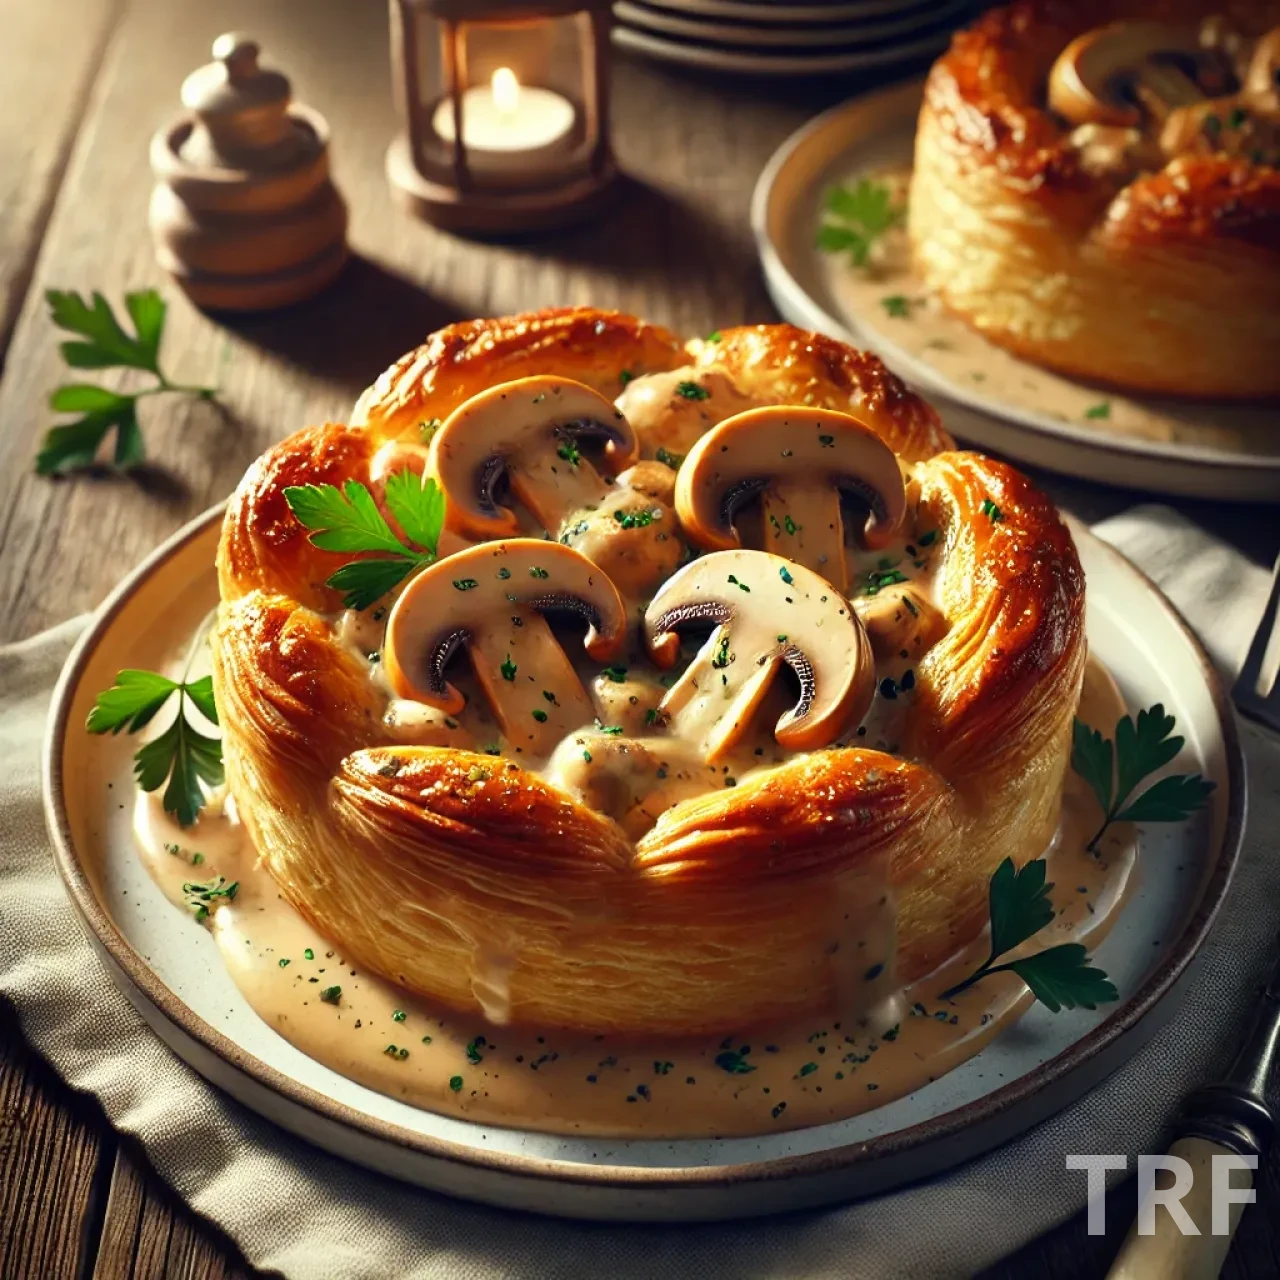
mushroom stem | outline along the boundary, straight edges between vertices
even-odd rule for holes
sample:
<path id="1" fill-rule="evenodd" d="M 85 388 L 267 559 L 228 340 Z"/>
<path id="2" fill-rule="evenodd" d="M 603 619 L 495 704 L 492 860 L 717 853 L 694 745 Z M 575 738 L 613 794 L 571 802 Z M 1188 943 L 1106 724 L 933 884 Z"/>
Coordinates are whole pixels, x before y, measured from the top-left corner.
<path id="1" fill-rule="evenodd" d="M 468 645 L 469 658 L 485 699 L 491 707 L 512 750 L 519 750 L 527 757 L 546 757 L 567 734 L 593 721 L 593 705 L 569 659 L 541 614 L 533 609 L 514 608 L 509 616 L 493 618 L 472 631 Z"/>
<path id="2" fill-rule="evenodd" d="M 533 516 L 540 527 L 556 535 L 565 516 L 577 510 L 598 505 L 608 492 L 608 487 L 590 461 L 579 453 L 571 438 L 567 437 L 564 454 L 530 450 L 514 460 L 508 469 L 509 484 L 514 495 Z"/>
<path id="3" fill-rule="evenodd" d="M 675 736 L 695 744 L 706 763 L 717 764 L 745 734 L 782 661 L 782 643 L 772 651 L 754 657 L 744 654 L 741 660 L 733 650 L 732 628 L 727 623 L 717 627 L 659 707 Z"/>
<path id="4" fill-rule="evenodd" d="M 849 589 L 840 491 L 826 478 L 802 476 L 794 479 L 777 480 L 765 489 L 761 500 L 764 529 L 763 549 L 811 569 L 825 578 L 843 595 Z"/>

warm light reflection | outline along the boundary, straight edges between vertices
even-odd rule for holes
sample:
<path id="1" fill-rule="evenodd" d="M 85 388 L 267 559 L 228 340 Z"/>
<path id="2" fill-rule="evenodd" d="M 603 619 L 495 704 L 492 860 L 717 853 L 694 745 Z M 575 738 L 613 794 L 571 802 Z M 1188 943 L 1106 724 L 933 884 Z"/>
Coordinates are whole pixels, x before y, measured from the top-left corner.
<path id="1" fill-rule="evenodd" d="M 498 111 L 505 115 L 515 115 L 519 101 L 519 84 L 513 71 L 506 67 L 500 67 L 494 71 L 491 82 L 493 97 Z"/>

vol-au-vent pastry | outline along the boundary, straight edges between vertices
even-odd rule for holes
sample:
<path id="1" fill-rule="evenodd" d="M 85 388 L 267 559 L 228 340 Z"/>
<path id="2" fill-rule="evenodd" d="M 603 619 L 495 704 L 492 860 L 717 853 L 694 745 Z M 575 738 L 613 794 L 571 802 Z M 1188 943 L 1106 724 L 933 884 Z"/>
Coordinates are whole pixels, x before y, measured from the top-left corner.
<path id="1" fill-rule="evenodd" d="M 1211 3 L 1192 0 L 1026 0 L 982 15 L 931 69 L 917 128 L 908 224 L 916 268 L 944 305 L 994 342 L 1065 373 L 1140 391 L 1187 396 L 1254 398 L 1280 394 L 1280 6 L 1272 0 Z"/>
<path id="2" fill-rule="evenodd" d="M 265 867 L 286 899 L 358 966 L 449 1010 L 514 1024 L 626 1035 L 717 1033 L 832 1009 L 861 1013 L 970 943 L 986 925 L 988 880 L 1006 856 L 1021 864 L 1045 851 L 1057 823 L 1085 657 L 1083 576 L 1069 533 L 1046 498 L 1008 465 L 955 449 L 932 411 L 871 356 L 783 324 L 735 328 L 689 344 L 629 316 L 583 308 L 451 325 L 399 362 L 362 397 L 352 424 L 312 427 L 287 438 L 254 463 L 228 507 L 219 552 L 221 604 L 212 644 L 228 784 Z M 355 557 L 316 546 L 288 507 L 291 486 L 361 484 L 389 519 L 388 484 L 432 479 L 446 502 L 437 558 L 365 607 L 351 610 L 328 579 Z"/>

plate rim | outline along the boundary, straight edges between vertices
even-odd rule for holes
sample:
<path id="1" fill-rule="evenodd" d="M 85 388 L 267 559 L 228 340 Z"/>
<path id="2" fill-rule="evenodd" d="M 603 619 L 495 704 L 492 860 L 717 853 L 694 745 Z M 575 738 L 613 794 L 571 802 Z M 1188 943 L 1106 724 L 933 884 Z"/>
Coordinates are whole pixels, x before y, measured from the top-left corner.
<path id="1" fill-rule="evenodd" d="M 177 1032 L 284 1101 L 361 1135 L 443 1163 L 563 1184 L 637 1192 L 693 1188 L 729 1188 L 789 1178 L 832 1174 L 952 1138 L 978 1122 L 994 1120 L 1107 1051 L 1131 1032 L 1171 994 L 1199 952 L 1221 908 L 1240 857 L 1247 800 L 1244 757 L 1234 709 L 1221 678 L 1195 634 L 1150 577 L 1074 517 L 1065 516 L 1074 538 L 1086 537 L 1112 562 L 1138 576 L 1188 645 L 1206 683 L 1222 737 L 1227 776 L 1225 821 L 1212 869 L 1196 905 L 1172 946 L 1134 994 L 1092 1030 L 1038 1067 L 978 1099 L 891 1133 L 810 1153 L 734 1163 L 673 1168 L 563 1162 L 547 1157 L 484 1150 L 437 1136 L 417 1133 L 358 1110 L 290 1077 L 238 1045 L 180 1001 L 125 938 L 96 895 L 76 853 L 62 796 L 62 759 L 73 699 L 87 663 L 116 617 L 166 560 L 221 522 L 226 502 L 212 507 L 175 532 L 126 575 L 95 612 L 65 662 L 53 692 L 42 751 L 42 801 L 56 869 L 90 939 L 145 1000 Z"/>
<path id="2" fill-rule="evenodd" d="M 773 196 L 779 176 L 798 151 L 845 118 L 901 98 L 905 103 L 922 95 L 926 76 L 917 76 L 853 97 L 818 114 L 787 137 L 771 155 L 756 181 L 749 207 L 749 219 L 756 250 L 767 282 L 794 296 L 823 323 L 819 327 L 856 345 L 869 343 L 812 295 L 793 274 L 769 228 Z M 1235 452 L 1206 446 L 1110 436 L 1066 422 L 1034 421 L 937 375 L 925 379 L 899 374 L 904 380 L 919 387 L 924 395 L 936 397 L 1015 429 L 1063 444 L 1075 444 L 1095 453 L 1121 455 L 1132 461 L 1212 468 L 1216 470 L 1260 469 L 1280 475 L 1280 455 Z"/>

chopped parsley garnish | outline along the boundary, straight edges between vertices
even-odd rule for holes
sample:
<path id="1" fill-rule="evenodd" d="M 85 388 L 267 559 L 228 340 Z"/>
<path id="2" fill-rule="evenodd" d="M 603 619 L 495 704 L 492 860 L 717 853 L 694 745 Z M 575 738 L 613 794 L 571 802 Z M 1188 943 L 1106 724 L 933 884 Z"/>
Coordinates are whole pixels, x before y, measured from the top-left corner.
<path id="1" fill-rule="evenodd" d="M 304 951 L 304 958 L 308 960 L 314 960 L 315 956 L 313 949 L 308 947 Z"/>
<path id="2" fill-rule="evenodd" d="M 645 721 L 646 725 L 653 725 L 658 721 L 660 713 L 657 708 L 651 708 L 646 711 Z"/>
<path id="3" fill-rule="evenodd" d="M 810 1075 L 818 1070 L 818 1064 L 815 1062 L 809 1062 L 802 1065 L 797 1073 L 797 1077 L 800 1078 Z"/>
<path id="4" fill-rule="evenodd" d="M 547 721 L 548 717 L 546 712 L 540 709 L 534 709 L 531 713 L 536 722 L 543 723 Z"/>
<path id="5" fill-rule="evenodd" d="M 816 244 L 821 251 L 833 253 L 848 253 L 855 266 L 862 267 L 867 264 L 872 246 L 889 230 L 903 222 L 905 215 L 904 205 L 894 203 L 889 185 L 863 177 L 853 187 L 835 186 L 827 194 L 824 210 L 824 219 L 817 233 Z"/>
<path id="6" fill-rule="evenodd" d="M 529 571 L 530 577 L 542 580 L 549 578 L 549 572 L 543 568 L 536 566 L 532 566 Z"/>
<path id="7" fill-rule="evenodd" d="M 888 316 L 892 318 L 906 318 L 910 316 L 911 300 L 904 295 L 898 294 L 881 298 L 881 304 Z"/>
<path id="8" fill-rule="evenodd" d="M 559 446 L 556 451 L 558 456 L 567 461 L 575 468 L 580 465 L 581 457 L 580 451 L 575 442 L 567 441 Z"/>
<path id="9" fill-rule="evenodd" d="M 483 1059 L 480 1049 L 484 1047 L 486 1043 L 484 1036 L 478 1036 L 465 1046 L 465 1053 L 468 1061 L 473 1064 L 479 1064 Z"/>
<path id="10" fill-rule="evenodd" d="M 868 571 L 866 580 L 861 589 L 861 594 L 869 596 L 875 596 L 883 589 L 889 586 L 907 582 L 907 576 L 895 567 Z"/>
<path id="11" fill-rule="evenodd" d="M 707 400 L 711 393 L 696 382 L 686 380 L 678 383 L 676 387 L 676 393 L 683 398 L 696 401 Z"/>
<path id="12" fill-rule="evenodd" d="M 345 608 L 364 610 L 404 580 L 411 572 L 434 561 L 444 517 L 444 495 L 433 479 L 420 477 L 407 468 L 386 478 L 384 496 L 387 507 L 412 545 L 407 545 L 393 532 L 367 488 L 354 480 L 346 481 L 341 489 L 329 484 L 286 487 L 284 497 L 295 518 L 309 531 L 308 540 L 319 549 L 344 553 L 382 553 L 379 558 L 348 561 L 326 580 L 326 585 L 342 592 Z"/>
<path id="13" fill-rule="evenodd" d="M 634 372 L 624 369 L 618 374 L 620 385 L 624 388 L 637 376 Z"/>
<path id="14" fill-rule="evenodd" d="M 463 1086 L 463 1078 L 459 1075 L 455 1075 L 449 1079 L 449 1088 L 455 1093 L 460 1091 Z"/>
<path id="15" fill-rule="evenodd" d="M 1239 106 L 1235 106 L 1229 114 L 1227 121 L 1228 127 L 1234 130 L 1240 129 L 1249 118 L 1249 114 L 1246 108 Z"/>
<path id="16" fill-rule="evenodd" d="M 684 461 L 685 455 L 673 453 L 664 447 L 659 447 L 656 451 L 655 456 L 656 460 L 666 465 L 674 470 L 678 470 Z"/>
<path id="17" fill-rule="evenodd" d="M 224 899 L 229 902 L 235 899 L 239 888 L 239 881 L 227 883 L 224 877 L 219 877 L 206 883 L 188 882 L 183 884 L 182 889 L 188 905 L 193 908 L 196 920 L 202 921 L 209 916 L 211 907 L 216 905 L 218 899 Z"/>
<path id="18" fill-rule="evenodd" d="M 717 343 L 721 341 L 722 337 L 722 331 L 716 330 L 707 336 L 706 342 Z"/>
<path id="19" fill-rule="evenodd" d="M 1083 416 L 1087 419 L 1094 420 L 1105 420 L 1110 418 L 1111 414 L 1111 403 L 1108 401 L 1102 401 L 1085 409 Z"/>
<path id="20" fill-rule="evenodd" d="M 788 570 L 785 565 L 779 567 L 779 574 L 782 581 L 791 586 L 794 582 L 793 576 Z"/>
<path id="21" fill-rule="evenodd" d="M 998 523 L 1004 520 L 1004 514 L 1000 508 L 996 505 L 992 499 L 987 497 L 982 500 L 980 508 L 982 514 L 986 515 L 994 523 Z"/>
<path id="22" fill-rule="evenodd" d="M 745 1047 L 741 1050 L 727 1049 L 718 1053 L 714 1061 L 717 1067 L 729 1074 L 744 1074 L 752 1072 L 756 1069 L 755 1065 L 748 1062 L 746 1056 L 750 1051 L 749 1047 Z"/>
<path id="23" fill-rule="evenodd" d="M 614 683 L 624 683 L 627 677 L 627 667 L 619 665 L 604 668 L 602 674 Z"/>
<path id="24" fill-rule="evenodd" d="M 421 442 L 428 445 L 442 424 L 441 418 L 431 418 L 420 423 L 418 428 Z"/>
<path id="25" fill-rule="evenodd" d="M 623 726 L 619 725 L 603 725 L 597 722 L 597 727 L 600 732 L 607 735 L 617 736 L 623 734 Z"/>
<path id="26" fill-rule="evenodd" d="M 509 580 L 511 576 L 511 573 L 509 569 L 505 567 L 501 567 L 498 571 L 497 575 L 500 580 Z"/>
<path id="27" fill-rule="evenodd" d="M 340 985 L 334 985 L 322 989 L 319 994 L 319 997 L 322 1002 L 338 1005 L 341 999 L 342 989 Z"/>
<path id="28" fill-rule="evenodd" d="M 508 653 L 506 659 L 500 666 L 500 671 L 503 679 L 509 682 L 513 682 L 519 667 L 511 659 L 510 653 Z"/>
<path id="29" fill-rule="evenodd" d="M 210 675 L 189 683 L 179 682 L 149 670 L 128 669 L 118 672 L 111 687 L 97 695 L 85 726 L 92 734 L 135 732 L 148 724 L 176 691 L 178 698 L 177 714 L 168 728 L 134 753 L 134 772 L 139 788 L 152 793 L 168 781 L 162 798 L 163 808 L 183 826 L 191 826 L 205 803 L 205 787 L 214 788 L 225 782 L 221 740 L 200 733 L 187 718 L 187 700 L 213 724 L 219 723 Z"/>
<path id="30" fill-rule="evenodd" d="M 730 637 L 726 631 L 721 637 L 712 658 L 711 663 L 714 668 L 721 669 L 728 666 L 730 659 L 729 653 Z"/>
<path id="31" fill-rule="evenodd" d="M 835 439 L 834 435 L 824 434 L 820 434 L 818 438 L 820 446 L 825 447 L 834 447 L 834 443 Z"/>
<path id="32" fill-rule="evenodd" d="M 1086 847 L 1093 851 L 1110 825 L 1116 821 L 1149 822 L 1180 822 L 1202 807 L 1216 786 L 1198 774 L 1167 775 L 1130 800 L 1131 795 L 1140 782 L 1174 759 L 1184 744 L 1183 736 L 1173 734 L 1175 717 L 1166 714 L 1162 704 L 1157 704 L 1138 713 L 1136 719 L 1126 716 L 1117 723 L 1114 742 L 1077 718 L 1074 723 L 1071 766 L 1091 788 L 1103 812 L 1103 822 Z"/>
<path id="33" fill-rule="evenodd" d="M 408 1048 L 398 1047 L 394 1043 L 390 1043 L 384 1048 L 383 1053 L 388 1056 L 396 1060 L 403 1061 L 409 1056 L 409 1052 Z"/>
<path id="34" fill-rule="evenodd" d="M 613 518 L 622 528 L 646 527 L 653 523 L 655 517 L 652 511 L 648 509 L 642 509 L 637 511 L 629 512 L 618 510 L 613 511 Z"/>
<path id="35" fill-rule="evenodd" d="M 282 958 L 278 961 L 278 965 L 281 969 L 289 966 L 291 962 L 289 958 Z"/>
<path id="36" fill-rule="evenodd" d="M 392 1014 L 393 1021 L 398 1022 L 404 1022 L 408 1016 L 405 1011 L 397 1009 Z"/>
<path id="37" fill-rule="evenodd" d="M 794 535 L 799 528 L 789 514 L 784 517 L 783 526 L 787 535 Z"/>
<path id="38" fill-rule="evenodd" d="M 927 548 L 933 545 L 937 538 L 938 534 L 938 530 L 931 530 L 924 533 L 919 534 L 916 540 L 918 546 Z"/>

